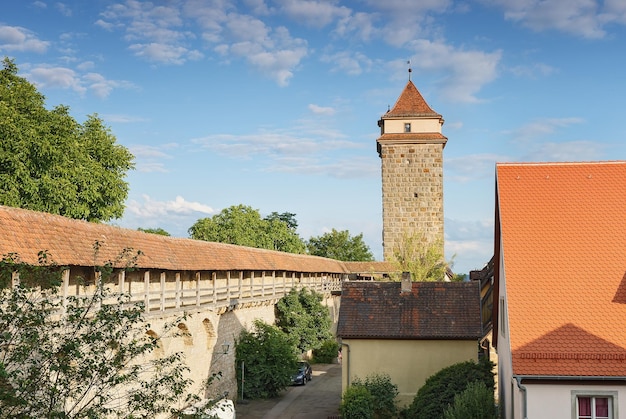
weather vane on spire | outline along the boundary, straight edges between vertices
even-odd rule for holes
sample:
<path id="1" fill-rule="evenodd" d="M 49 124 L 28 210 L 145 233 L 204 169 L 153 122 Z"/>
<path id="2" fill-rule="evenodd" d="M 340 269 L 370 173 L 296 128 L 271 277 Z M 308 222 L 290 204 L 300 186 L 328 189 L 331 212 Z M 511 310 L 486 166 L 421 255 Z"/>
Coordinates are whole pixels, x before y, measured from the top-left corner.
<path id="1" fill-rule="evenodd" d="M 409 77 L 409 81 L 411 81 L 411 71 L 412 73 L 411 65 L 411 61 L 409 60 L 407 61 Z"/>

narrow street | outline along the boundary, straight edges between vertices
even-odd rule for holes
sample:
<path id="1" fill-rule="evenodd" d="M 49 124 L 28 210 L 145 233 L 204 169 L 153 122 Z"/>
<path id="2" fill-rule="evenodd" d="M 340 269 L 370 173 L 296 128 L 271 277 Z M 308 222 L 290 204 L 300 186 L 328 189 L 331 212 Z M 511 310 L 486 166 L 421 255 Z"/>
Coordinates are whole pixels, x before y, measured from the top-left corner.
<path id="1" fill-rule="evenodd" d="M 341 364 L 313 364 L 313 379 L 304 386 L 296 386 L 290 387 L 279 397 L 269 400 L 255 400 L 239 402 L 236 407 L 236 414 L 238 419 L 326 419 L 330 417 L 338 417 L 341 398 Z"/>

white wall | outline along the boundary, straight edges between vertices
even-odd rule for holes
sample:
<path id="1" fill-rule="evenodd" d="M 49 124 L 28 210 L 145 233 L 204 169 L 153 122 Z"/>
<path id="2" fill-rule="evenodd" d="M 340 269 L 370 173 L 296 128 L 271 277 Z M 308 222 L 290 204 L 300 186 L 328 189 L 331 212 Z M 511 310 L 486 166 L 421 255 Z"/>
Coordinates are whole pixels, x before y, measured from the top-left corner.
<path id="1" fill-rule="evenodd" d="M 618 418 L 619 413 L 626 414 L 626 385 L 586 385 L 581 382 L 581 384 L 526 384 L 528 400 L 528 419 L 573 419 L 572 406 L 573 400 L 572 391 L 578 391 L 589 392 L 590 395 L 597 394 L 604 392 L 617 392 L 617 399 L 614 406 L 614 418 Z"/>

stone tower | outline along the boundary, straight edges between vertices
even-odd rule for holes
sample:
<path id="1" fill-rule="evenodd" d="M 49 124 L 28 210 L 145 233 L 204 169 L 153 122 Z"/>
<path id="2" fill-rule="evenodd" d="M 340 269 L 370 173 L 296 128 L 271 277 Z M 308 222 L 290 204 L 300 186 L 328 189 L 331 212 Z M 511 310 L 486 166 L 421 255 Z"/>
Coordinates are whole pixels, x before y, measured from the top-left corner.
<path id="1" fill-rule="evenodd" d="M 394 106 L 377 121 L 382 133 L 377 140 L 377 150 L 381 159 L 382 171 L 383 237 L 383 255 L 385 260 L 390 260 L 396 248 L 403 242 L 405 235 L 422 235 L 430 243 L 440 243 L 443 255 L 444 222 L 443 211 L 443 152 L 447 139 L 441 132 L 444 119 L 430 108 L 410 79 Z"/>

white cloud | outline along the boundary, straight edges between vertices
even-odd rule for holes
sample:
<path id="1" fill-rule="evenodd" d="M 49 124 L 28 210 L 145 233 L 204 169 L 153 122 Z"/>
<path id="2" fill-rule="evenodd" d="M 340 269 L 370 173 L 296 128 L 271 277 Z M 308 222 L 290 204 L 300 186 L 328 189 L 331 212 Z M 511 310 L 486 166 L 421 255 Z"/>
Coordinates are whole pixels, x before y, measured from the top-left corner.
<path id="1" fill-rule="evenodd" d="M 503 9 L 505 18 L 512 21 L 518 22 L 534 31 L 555 30 L 586 38 L 602 38 L 606 36 L 606 27 L 612 23 L 626 24 L 626 6 L 622 0 L 612 0 L 601 2 L 594 0 L 483 0 L 484 3 Z"/>
<path id="2" fill-rule="evenodd" d="M 542 142 L 532 145 L 526 149 L 527 154 L 522 157 L 522 161 L 590 161 L 601 160 L 606 146 L 596 141 L 590 141 L 578 140 L 580 141 L 556 142 Z"/>
<path id="3" fill-rule="evenodd" d="M 331 157 L 318 159 L 302 156 L 300 157 L 284 157 L 275 160 L 273 165 L 265 170 L 271 172 L 301 174 L 326 176 L 339 179 L 352 179 L 375 178 L 380 176 L 380 162 L 375 156 L 367 157 L 361 157 L 334 159 Z"/>
<path id="4" fill-rule="evenodd" d="M 524 142 L 535 141 L 538 139 L 554 133 L 558 129 L 563 129 L 575 124 L 579 124 L 585 122 L 584 119 L 576 117 L 567 117 L 565 118 L 545 118 L 536 120 L 525 125 L 518 129 L 511 132 L 512 136 L 515 141 Z"/>
<path id="5" fill-rule="evenodd" d="M 108 122 L 119 123 L 129 123 L 144 122 L 148 122 L 151 120 L 146 118 L 135 116 L 130 115 L 114 114 L 101 114 L 100 117 L 104 120 Z"/>
<path id="6" fill-rule="evenodd" d="M 29 74 L 26 75 L 27 78 L 38 86 L 45 88 L 51 87 L 55 88 L 70 89 L 81 94 L 85 93 L 87 89 L 85 87 L 78 74 L 74 71 L 68 68 L 62 67 L 37 67 L 30 70 Z"/>
<path id="7" fill-rule="evenodd" d="M 72 11 L 67 4 L 59 2 L 57 2 L 56 4 L 55 2 L 55 7 L 63 16 L 70 17 L 72 16 Z"/>
<path id="8" fill-rule="evenodd" d="M 155 62 L 166 64 L 172 64 L 179 65 L 183 64 L 188 60 L 199 60 L 203 55 L 200 51 L 194 50 L 190 50 L 184 47 L 170 44 L 158 43 L 153 43 L 143 44 L 139 43 L 130 45 L 129 49 L 134 52 L 136 56 Z"/>
<path id="9" fill-rule="evenodd" d="M 243 135 L 216 134 L 200 138 L 192 139 L 193 143 L 229 156 L 248 159 L 262 155 L 276 158 L 280 156 L 309 156 L 315 153 L 332 150 L 361 148 L 362 145 L 335 137 L 321 138 L 312 136 L 298 135 L 277 131 L 263 131 L 255 134 Z"/>
<path id="10" fill-rule="evenodd" d="M 162 144 L 157 147 L 155 146 L 141 144 L 137 145 L 133 145 L 128 148 L 135 157 L 144 158 L 171 158 L 169 151 L 178 148 L 179 145 L 176 143 L 169 143 L 165 144 Z"/>
<path id="11" fill-rule="evenodd" d="M 326 115 L 332 115 L 335 113 L 335 109 L 332 107 L 324 107 L 314 104 L 310 104 L 309 103 L 308 108 L 311 112 L 315 114 Z"/>
<path id="12" fill-rule="evenodd" d="M 363 54 L 358 52 L 348 51 L 342 51 L 332 54 L 326 54 L 321 57 L 321 61 L 323 62 L 332 64 L 332 71 L 341 71 L 351 75 L 358 75 L 365 71 L 369 71 L 373 65 L 373 61 Z"/>
<path id="13" fill-rule="evenodd" d="M 139 202 L 131 199 L 127 204 L 126 209 L 131 213 L 135 215 L 147 218 L 164 217 L 175 215 L 188 215 L 196 213 L 211 214 L 215 212 L 210 206 L 197 202 L 192 202 L 186 201 L 183 197 L 178 196 L 172 201 L 159 201 L 153 200 L 149 195 L 142 195 L 143 202 Z"/>
<path id="14" fill-rule="evenodd" d="M 501 51 L 488 52 L 458 49 L 441 41 L 432 41 L 424 39 L 419 39 L 410 43 L 410 47 L 415 53 L 411 60 L 414 69 L 421 71 L 439 74 L 442 76 L 437 83 L 443 97 L 453 102 L 475 103 L 481 101 L 475 96 L 483 86 L 494 80 L 497 76 L 497 68 L 502 55 Z"/>
<path id="15" fill-rule="evenodd" d="M 343 6 L 339 6 L 327 1 L 303 0 L 280 0 L 276 2 L 279 4 L 279 11 L 285 14 L 290 18 L 302 24 L 313 27 L 320 28 L 327 26 L 337 19 L 345 18 L 350 15 L 351 10 Z"/>
<path id="16" fill-rule="evenodd" d="M 44 88 L 53 88 L 70 89 L 80 94 L 84 94 L 88 91 L 92 92 L 96 97 L 104 98 L 108 96 L 114 88 L 131 88 L 134 86 L 131 82 L 110 80 L 97 73 L 87 73 L 82 75 L 69 68 L 63 67 L 53 67 L 42 65 L 31 69 L 25 77 L 38 86 Z"/>
<path id="17" fill-rule="evenodd" d="M 514 75 L 520 77 L 524 77 L 534 79 L 538 77 L 542 77 L 549 76 L 558 72 L 558 69 L 546 64 L 540 63 L 536 63 L 531 65 L 515 66 L 509 69 Z"/>
<path id="18" fill-rule="evenodd" d="M 495 162 L 509 161 L 511 159 L 509 156 L 493 154 L 471 154 L 453 158 L 446 158 L 444 162 L 448 175 L 446 179 L 449 180 L 463 183 L 478 179 L 493 178 L 495 169 Z"/>
<path id="19" fill-rule="evenodd" d="M 45 53 L 51 42 L 39 40 L 34 33 L 24 28 L 16 26 L 12 26 L 0 25 L 0 51 L 15 51 L 26 52 Z"/>

